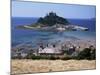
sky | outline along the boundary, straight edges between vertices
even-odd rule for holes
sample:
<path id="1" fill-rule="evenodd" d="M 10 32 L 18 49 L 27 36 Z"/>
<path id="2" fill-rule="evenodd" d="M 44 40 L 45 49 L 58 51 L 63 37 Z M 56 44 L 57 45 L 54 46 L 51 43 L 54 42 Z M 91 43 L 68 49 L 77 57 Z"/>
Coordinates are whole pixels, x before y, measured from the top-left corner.
<path id="1" fill-rule="evenodd" d="M 66 18 L 73 18 L 82 19 L 86 19 L 95 18 L 95 17 L 96 11 L 95 13 L 96 8 L 95 6 L 85 5 L 77 5 L 73 4 L 75 5 L 69 4 L 60 4 L 54 3 L 56 4 L 52 3 L 46 3 L 32 2 L 17 1 L 12 1 L 12 17 L 43 17 L 48 13 L 52 11 L 53 12 L 54 12 L 59 16 Z"/>

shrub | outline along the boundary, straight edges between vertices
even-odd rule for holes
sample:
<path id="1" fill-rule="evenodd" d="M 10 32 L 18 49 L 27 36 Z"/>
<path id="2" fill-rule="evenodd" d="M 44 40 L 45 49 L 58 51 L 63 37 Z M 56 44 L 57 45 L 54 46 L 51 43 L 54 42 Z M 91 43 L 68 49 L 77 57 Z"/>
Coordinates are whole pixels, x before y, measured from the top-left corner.
<path id="1" fill-rule="evenodd" d="M 52 60 L 56 60 L 56 57 L 52 56 L 51 55 L 49 59 Z"/>
<path id="2" fill-rule="evenodd" d="M 95 50 L 91 50 L 90 48 L 86 48 L 78 54 L 77 59 L 81 60 L 81 59 L 94 60 L 95 60 L 96 56 L 95 58 L 96 54 L 95 55 L 96 50 L 94 49 Z"/>
<path id="3" fill-rule="evenodd" d="M 30 59 L 37 60 L 41 59 L 41 57 L 39 56 L 34 56 Z"/>
<path id="4" fill-rule="evenodd" d="M 60 59 L 58 57 L 50 56 L 34 56 L 30 59 L 36 60 L 37 58 L 37 60 L 44 59 L 49 60 L 53 60 Z"/>
<path id="5" fill-rule="evenodd" d="M 91 51 L 91 55 L 90 60 L 95 60 L 96 58 L 96 50 L 95 49 Z"/>
<path id="6" fill-rule="evenodd" d="M 31 59 L 36 56 L 33 54 L 29 54 L 25 57 L 28 59 Z"/>

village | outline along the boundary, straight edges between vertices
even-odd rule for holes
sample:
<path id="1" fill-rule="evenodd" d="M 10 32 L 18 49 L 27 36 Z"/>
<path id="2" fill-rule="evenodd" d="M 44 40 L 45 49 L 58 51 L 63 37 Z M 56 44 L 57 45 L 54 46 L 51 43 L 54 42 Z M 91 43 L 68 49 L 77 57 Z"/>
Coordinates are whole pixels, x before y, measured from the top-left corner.
<path id="1" fill-rule="evenodd" d="M 38 47 L 34 48 L 31 47 L 27 45 L 27 46 L 24 45 L 19 47 L 19 46 L 14 49 L 12 49 L 11 53 L 12 51 L 12 58 L 24 59 L 29 58 L 29 59 L 36 56 L 41 56 L 52 57 L 50 56 L 57 57 L 72 56 L 78 56 L 78 55 L 83 49 L 87 48 L 91 48 L 93 51 L 95 49 L 95 45 L 91 44 L 90 40 L 87 44 L 87 42 L 80 41 L 82 42 L 78 41 L 72 41 L 74 42 L 69 41 L 66 41 L 62 43 L 60 42 L 62 41 L 58 41 L 58 42 L 51 44 L 50 43 L 48 44 L 39 43 Z"/>

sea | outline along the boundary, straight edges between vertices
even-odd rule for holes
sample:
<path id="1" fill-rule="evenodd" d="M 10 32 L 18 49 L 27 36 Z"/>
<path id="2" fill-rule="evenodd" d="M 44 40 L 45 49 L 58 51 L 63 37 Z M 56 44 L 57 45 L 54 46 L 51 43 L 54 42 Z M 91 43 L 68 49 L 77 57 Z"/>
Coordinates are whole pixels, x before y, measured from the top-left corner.
<path id="1" fill-rule="evenodd" d="M 60 40 L 64 40 L 63 41 L 66 39 L 74 40 L 77 39 L 82 39 L 89 40 L 87 39 L 95 40 L 96 38 L 96 20 L 95 18 L 89 19 L 66 19 L 71 23 L 69 24 L 77 25 L 89 28 L 89 31 L 66 31 L 62 32 L 46 31 L 41 31 L 26 29 L 20 29 L 16 28 L 17 26 L 24 25 L 29 25 L 33 23 L 36 23 L 38 19 L 39 18 L 33 18 L 27 17 L 29 18 L 25 17 L 12 17 L 11 20 L 11 47 L 15 47 L 21 44 L 30 44 L 34 47 L 37 46 L 37 45 L 39 42 L 50 43 Z"/>

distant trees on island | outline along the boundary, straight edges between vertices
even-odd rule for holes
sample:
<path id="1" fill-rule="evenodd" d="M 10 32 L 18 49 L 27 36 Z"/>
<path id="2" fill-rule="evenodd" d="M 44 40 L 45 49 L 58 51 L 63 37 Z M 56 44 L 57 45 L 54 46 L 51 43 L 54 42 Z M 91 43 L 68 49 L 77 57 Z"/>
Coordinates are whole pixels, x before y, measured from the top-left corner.
<path id="1" fill-rule="evenodd" d="M 55 13 L 53 12 L 48 13 L 46 16 L 43 17 L 40 17 L 37 22 L 38 23 L 45 25 L 52 26 L 56 24 L 61 24 L 65 25 L 69 24 L 68 20 L 64 18 L 59 16 Z"/>

